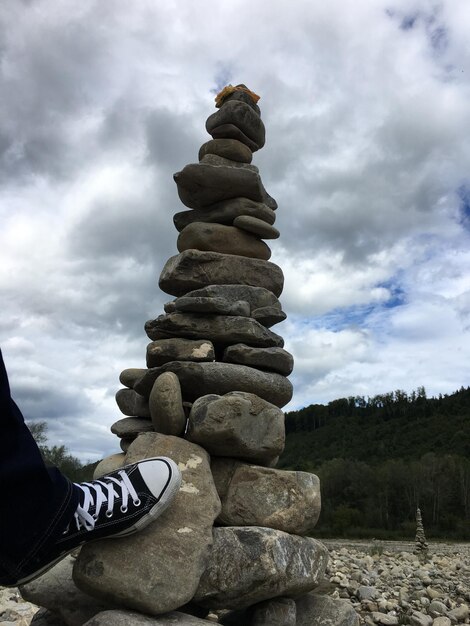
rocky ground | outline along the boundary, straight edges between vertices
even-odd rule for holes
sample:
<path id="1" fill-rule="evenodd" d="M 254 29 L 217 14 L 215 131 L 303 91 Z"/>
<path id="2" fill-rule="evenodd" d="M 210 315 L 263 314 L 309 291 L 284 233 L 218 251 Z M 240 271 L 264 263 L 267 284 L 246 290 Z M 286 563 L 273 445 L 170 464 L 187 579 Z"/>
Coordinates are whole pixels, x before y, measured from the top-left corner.
<path id="1" fill-rule="evenodd" d="M 432 544 L 427 557 L 420 559 L 412 553 L 413 543 L 385 542 L 357 542 L 351 543 L 332 541 L 326 541 L 330 551 L 330 557 L 324 589 L 328 594 L 350 600 L 359 615 L 362 624 L 378 624 L 382 625 L 407 624 L 414 626 L 450 626 L 454 624 L 470 623 L 469 615 L 470 597 L 470 544 Z"/>
<path id="2" fill-rule="evenodd" d="M 325 540 L 330 552 L 330 561 L 322 588 L 323 593 L 349 600 L 355 608 L 362 624 L 378 625 L 410 624 L 414 626 L 450 626 L 470 623 L 469 611 L 470 601 L 470 544 L 431 544 L 427 558 L 420 560 L 412 553 L 413 544 L 394 542 L 344 542 Z M 16 589 L 0 589 L 0 626 L 28 626 L 38 607 L 23 600 Z"/>

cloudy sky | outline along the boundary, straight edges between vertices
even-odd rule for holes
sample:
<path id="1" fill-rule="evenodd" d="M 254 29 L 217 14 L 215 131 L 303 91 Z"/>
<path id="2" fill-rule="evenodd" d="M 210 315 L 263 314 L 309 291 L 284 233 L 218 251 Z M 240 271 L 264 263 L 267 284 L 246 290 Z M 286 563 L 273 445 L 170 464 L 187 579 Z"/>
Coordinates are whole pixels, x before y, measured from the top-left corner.
<path id="1" fill-rule="evenodd" d="M 286 281 L 282 302 L 289 319 L 273 329 L 283 335 L 296 360 L 292 409 L 349 395 L 369 395 L 424 385 L 429 395 L 448 393 L 470 384 L 470 9 L 469 1 L 370 0 L 315 2 L 308 0 L 183 0 L 116 2 L 109 0 L 2 0 L 0 7 L 0 340 L 14 395 L 28 419 L 48 421 L 50 442 L 63 443 L 82 459 L 97 459 L 118 449 L 108 427 L 121 416 L 114 402 L 120 370 L 145 364 L 144 321 L 159 314 L 169 297 L 158 290 L 157 278 L 166 259 L 177 252 L 172 213 L 182 209 L 171 174 L 196 159 L 199 146 L 209 138 L 204 129 L 205 118 L 214 111 L 213 96 L 224 84 L 242 82 L 261 95 L 260 105 L 267 132 L 266 147 L 254 156 L 267 190 L 278 200 L 277 223 L 282 238 L 272 243 L 273 260 L 284 269 Z"/>

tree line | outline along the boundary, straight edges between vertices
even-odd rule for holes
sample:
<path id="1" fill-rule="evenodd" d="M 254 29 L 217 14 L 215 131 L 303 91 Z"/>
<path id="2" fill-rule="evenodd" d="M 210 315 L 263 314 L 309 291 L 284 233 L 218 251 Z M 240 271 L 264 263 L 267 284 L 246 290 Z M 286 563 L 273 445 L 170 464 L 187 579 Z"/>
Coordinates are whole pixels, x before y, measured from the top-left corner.
<path id="1" fill-rule="evenodd" d="M 286 415 L 286 447 L 278 465 L 283 468 L 310 471 L 321 477 L 323 504 L 317 533 L 326 536 L 337 536 L 389 538 L 397 537 L 413 538 L 416 507 L 421 507 L 426 532 L 431 537 L 470 539 L 470 388 L 462 389 L 452 394 L 427 399 L 424 387 L 410 394 L 398 391 L 369 398 L 356 397 L 336 400 L 326 405 L 313 405 Z"/>

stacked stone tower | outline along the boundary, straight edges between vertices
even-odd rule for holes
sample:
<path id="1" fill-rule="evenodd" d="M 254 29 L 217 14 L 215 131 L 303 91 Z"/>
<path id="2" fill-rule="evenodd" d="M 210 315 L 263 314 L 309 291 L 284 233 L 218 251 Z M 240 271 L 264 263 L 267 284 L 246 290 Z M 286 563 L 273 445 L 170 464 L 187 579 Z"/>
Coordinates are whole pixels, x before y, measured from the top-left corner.
<path id="1" fill-rule="evenodd" d="M 175 298 L 165 305 L 165 312 L 144 326 L 151 343 L 147 346 L 146 369 L 126 369 L 119 378 L 124 386 L 117 394 L 117 404 L 126 417 L 113 424 L 112 431 L 119 436 L 123 452 L 101 461 L 96 475 L 149 456 L 165 455 L 174 459 L 182 470 L 183 484 L 173 504 L 154 525 L 129 538 L 87 544 L 82 550 L 74 570 L 75 583 L 83 590 L 114 606 L 124 606 L 150 615 L 171 614 L 148 623 L 206 624 L 209 611 L 217 612 L 222 623 L 246 626 L 288 626 L 325 623 L 313 618 L 317 606 L 325 616 L 326 604 L 334 624 L 356 624 L 355 612 L 329 608 L 331 600 L 310 594 L 322 577 L 327 563 L 327 551 L 321 543 L 307 536 L 313 530 L 320 512 L 319 479 L 313 474 L 275 469 L 276 462 L 284 447 L 285 437 L 283 408 L 292 397 L 292 386 L 287 378 L 293 367 L 293 358 L 283 347 L 283 339 L 270 328 L 286 318 L 278 299 L 284 286 L 281 268 L 268 261 L 272 253 L 265 241 L 279 236 L 275 223 L 277 203 L 266 191 L 251 156 L 265 144 L 265 130 L 255 94 L 242 85 L 225 88 L 217 98 L 218 110 L 207 119 L 206 128 L 212 139 L 200 147 L 198 163 L 189 164 L 174 176 L 181 202 L 189 208 L 174 215 L 179 253 L 168 260 L 160 274 L 160 288 Z"/>

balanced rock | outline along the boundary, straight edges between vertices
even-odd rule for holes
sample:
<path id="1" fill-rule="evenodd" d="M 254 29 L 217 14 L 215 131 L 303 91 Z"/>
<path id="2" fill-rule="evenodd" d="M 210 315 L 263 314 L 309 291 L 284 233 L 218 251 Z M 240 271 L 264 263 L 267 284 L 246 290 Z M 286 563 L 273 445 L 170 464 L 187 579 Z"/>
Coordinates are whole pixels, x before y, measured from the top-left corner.
<path id="1" fill-rule="evenodd" d="M 208 565 L 200 580 L 194 601 L 206 607 L 215 609 L 230 608 L 242 608 L 277 596 L 296 595 L 310 591 L 317 586 L 325 571 L 329 553 L 321 543 L 311 538 L 296 536 L 272 529 L 256 527 L 215 527 L 214 532 L 214 541 Z"/>
<path id="2" fill-rule="evenodd" d="M 129 368 L 122 371 L 119 378 L 120 382 L 127 388 L 133 388 L 136 381 L 142 377 L 146 370 L 141 368 Z"/>
<path id="3" fill-rule="evenodd" d="M 281 310 L 281 306 L 277 297 L 270 290 L 260 287 L 255 287 L 246 285 L 228 284 L 222 284 L 220 285 L 212 285 L 187 293 L 186 297 L 196 298 L 200 297 L 217 298 L 222 298 L 232 303 L 239 301 L 247 301 L 250 305 L 250 315 L 254 317 L 254 311 L 266 307 L 273 307 Z"/>
<path id="4" fill-rule="evenodd" d="M 131 389 L 119 389 L 115 397 L 119 408 L 124 415 L 129 416 L 137 416 L 146 418 L 150 418 L 150 413 L 147 400 L 143 397 Z"/>
<path id="5" fill-rule="evenodd" d="M 229 138 L 237 140 L 243 143 L 253 152 L 257 151 L 259 148 L 257 144 L 253 141 L 234 124 L 223 124 L 212 129 L 210 133 L 214 139 Z"/>
<path id="6" fill-rule="evenodd" d="M 159 283 L 161 289 L 168 294 L 176 296 L 184 295 L 191 291 L 211 285 L 223 285 L 232 284 L 262 287 L 270 291 L 278 298 L 282 292 L 284 280 L 282 271 L 278 266 L 268 261 L 235 255 L 230 255 L 214 252 L 206 252 L 194 250 L 188 250 L 172 257 L 167 261 L 161 273 Z"/>
<path id="7" fill-rule="evenodd" d="M 236 301 L 232 301 L 222 297 L 196 297 L 182 296 L 170 303 L 170 309 L 165 304 L 165 311 L 168 313 L 177 311 L 180 312 L 199 313 L 236 316 L 249 317 L 251 311 L 250 304 L 246 301 L 240 300 Z"/>
<path id="8" fill-rule="evenodd" d="M 215 483 L 222 503 L 222 511 L 217 520 L 219 524 L 231 526 L 262 526 L 276 529 L 297 535 L 305 535 L 313 530 L 319 518 L 321 507 L 320 484 L 318 476 L 306 472 L 281 470 L 242 463 L 229 459 L 214 458 L 211 465 Z"/>
<path id="9" fill-rule="evenodd" d="M 263 203 L 254 201 L 244 197 L 240 197 L 216 203 L 204 209 L 194 209 L 176 213 L 173 217 L 173 221 L 177 230 L 180 231 L 189 224 L 194 222 L 213 223 L 232 225 L 235 218 L 243 215 L 255 217 L 269 224 L 275 223 L 275 211 Z"/>
<path id="10" fill-rule="evenodd" d="M 309 593 L 295 599 L 296 607 L 296 626 L 310 626 L 317 624 L 323 626 L 359 626 L 359 618 L 353 606 L 347 601 L 334 599 L 326 595 L 321 595 L 314 593 Z"/>
<path id="11" fill-rule="evenodd" d="M 111 432 L 121 438 L 130 439 L 134 439 L 142 432 L 149 432 L 153 431 L 153 427 L 151 421 L 136 417 L 126 417 L 115 422 L 111 427 Z"/>
<path id="12" fill-rule="evenodd" d="M 182 402 L 181 387 L 178 378 L 174 373 L 169 371 L 162 374 L 156 379 L 149 397 L 149 404 L 150 412 L 154 429 L 158 432 L 167 435 L 181 436 L 184 432 L 186 423 L 186 417 Z"/>
<path id="13" fill-rule="evenodd" d="M 241 142 L 234 139 L 213 139 L 201 145 L 198 156 L 200 162 L 206 154 L 214 154 L 222 157 L 228 159 L 244 163 L 251 163 L 252 159 L 252 152 L 246 145 Z"/>
<path id="14" fill-rule="evenodd" d="M 233 225 L 240 229 L 241 229 L 265 239 L 276 239 L 280 236 L 280 232 L 273 226 L 255 217 L 243 215 L 235 218 Z"/>
<path id="15" fill-rule="evenodd" d="M 268 463 L 281 454 L 284 448 L 285 440 L 284 414 L 279 408 L 254 394 L 235 391 L 221 396 L 213 394 L 198 398 L 194 403 L 190 413 L 186 438 L 191 441 L 203 445 L 210 454 L 216 456 L 229 456 L 253 461 L 262 464 Z"/>
<path id="16" fill-rule="evenodd" d="M 263 348 L 250 346 L 240 343 L 226 347 L 222 360 L 225 362 L 242 364 L 261 369 L 277 372 L 287 377 L 292 371 L 293 367 L 293 359 L 292 355 L 281 347 L 271 347 Z"/>
<path id="17" fill-rule="evenodd" d="M 266 260 L 270 258 L 271 252 L 268 246 L 262 241 L 251 234 L 233 226 L 229 226 L 220 224 L 209 224 L 201 222 L 193 222 L 184 228 L 179 235 L 177 242 L 177 247 L 180 252 L 190 249 L 194 249 L 204 251 L 210 251 L 244 256 Z M 265 226 L 270 227 L 264 221 Z"/>
<path id="18" fill-rule="evenodd" d="M 211 363 L 171 362 L 160 367 L 149 369 L 140 381 L 136 383 L 135 390 L 145 396 L 150 395 L 154 382 L 159 375 L 165 371 L 172 371 L 177 375 L 180 382 L 184 400 L 193 402 L 199 397 L 210 394 L 222 395 L 234 391 L 242 391 L 255 394 L 279 407 L 285 406 L 292 399 L 292 385 L 288 379 L 274 372 L 266 372 L 242 365 L 216 362 Z"/>
<path id="19" fill-rule="evenodd" d="M 133 535 L 119 539 L 96 541 L 83 545 L 74 570 L 74 578 L 78 586 L 84 591 L 126 607 L 154 615 L 169 612 L 191 601 L 198 586 L 198 581 L 208 562 L 212 540 L 212 528 L 214 520 L 220 512 L 220 502 L 213 482 L 207 453 L 201 448 L 180 438 L 153 433 L 143 433 L 131 444 L 125 462 L 130 463 L 154 456 L 167 456 L 176 461 L 182 473 L 183 480 L 181 488 L 168 509 L 159 518 L 156 523 Z"/>
<path id="20" fill-rule="evenodd" d="M 263 189 L 260 177 L 258 173 L 249 169 L 208 165 L 207 163 L 187 164 L 181 171 L 174 174 L 174 179 L 177 185 L 178 194 L 183 204 L 190 208 L 200 209 L 221 201 L 233 198 L 244 197 L 251 199 L 257 202 L 264 202 Z"/>
<path id="21" fill-rule="evenodd" d="M 216 128 L 226 124 L 233 124 L 247 136 L 259 149 L 263 147 L 265 143 L 265 127 L 259 115 L 254 111 L 252 107 L 243 102 L 235 100 L 231 100 L 224 103 L 222 107 L 216 112 L 209 116 L 206 122 L 206 129 L 209 134 Z"/>
<path id="22" fill-rule="evenodd" d="M 246 85 L 240 84 L 236 86 L 244 89 L 238 90 L 238 89 L 224 95 L 225 96 L 216 102 L 216 108 L 220 108 L 222 106 L 227 102 L 233 100 L 241 101 L 247 104 L 259 115 L 262 115 L 259 107 L 256 103 L 254 98 L 250 95 L 249 90 L 247 91 Z"/>
<path id="23" fill-rule="evenodd" d="M 253 164 L 243 163 L 225 158 L 221 156 L 212 154 L 207 154 L 200 161 L 201 164 L 204 164 L 218 166 L 226 166 L 233 167 L 244 168 L 259 174 L 259 168 Z"/>
<path id="24" fill-rule="evenodd" d="M 172 337 L 194 339 L 201 337 L 212 344 L 220 344 L 224 345 L 243 342 L 251 345 L 263 347 L 282 346 L 284 342 L 282 338 L 253 319 L 248 317 L 224 315 L 208 315 L 177 312 L 160 316 L 156 319 L 147 321 L 145 325 L 145 331 L 150 339 L 159 340 Z"/>
<path id="25" fill-rule="evenodd" d="M 109 604 L 96 599 L 90 595 L 82 592 L 75 584 L 72 578 L 72 574 L 75 558 L 69 555 L 48 571 L 36 579 L 20 587 L 21 596 L 29 602 L 45 607 L 60 617 L 69 626 L 80 626 L 94 615 L 109 608 Z"/>
<path id="26" fill-rule="evenodd" d="M 286 315 L 279 307 L 275 306 L 268 306 L 264 307 L 261 307 L 252 311 L 251 316 L 257 321 L 268 328 L 272 326 L 285 320 L 286 319 Z"/>
<path id="27" fill-rule="evenodd" d="M 147 356 L 146 358 L 148 367 L 156 367 L 171 361 L 213 361 L 215 357 L 213 344 L 210 341 L 197 339 L 192 340 L 178 337 L 173 338 L 167 338 L 154 341 L 147 346 Z M 142 377 L 146 370 L 143 371 L 140 377 Z"/>

